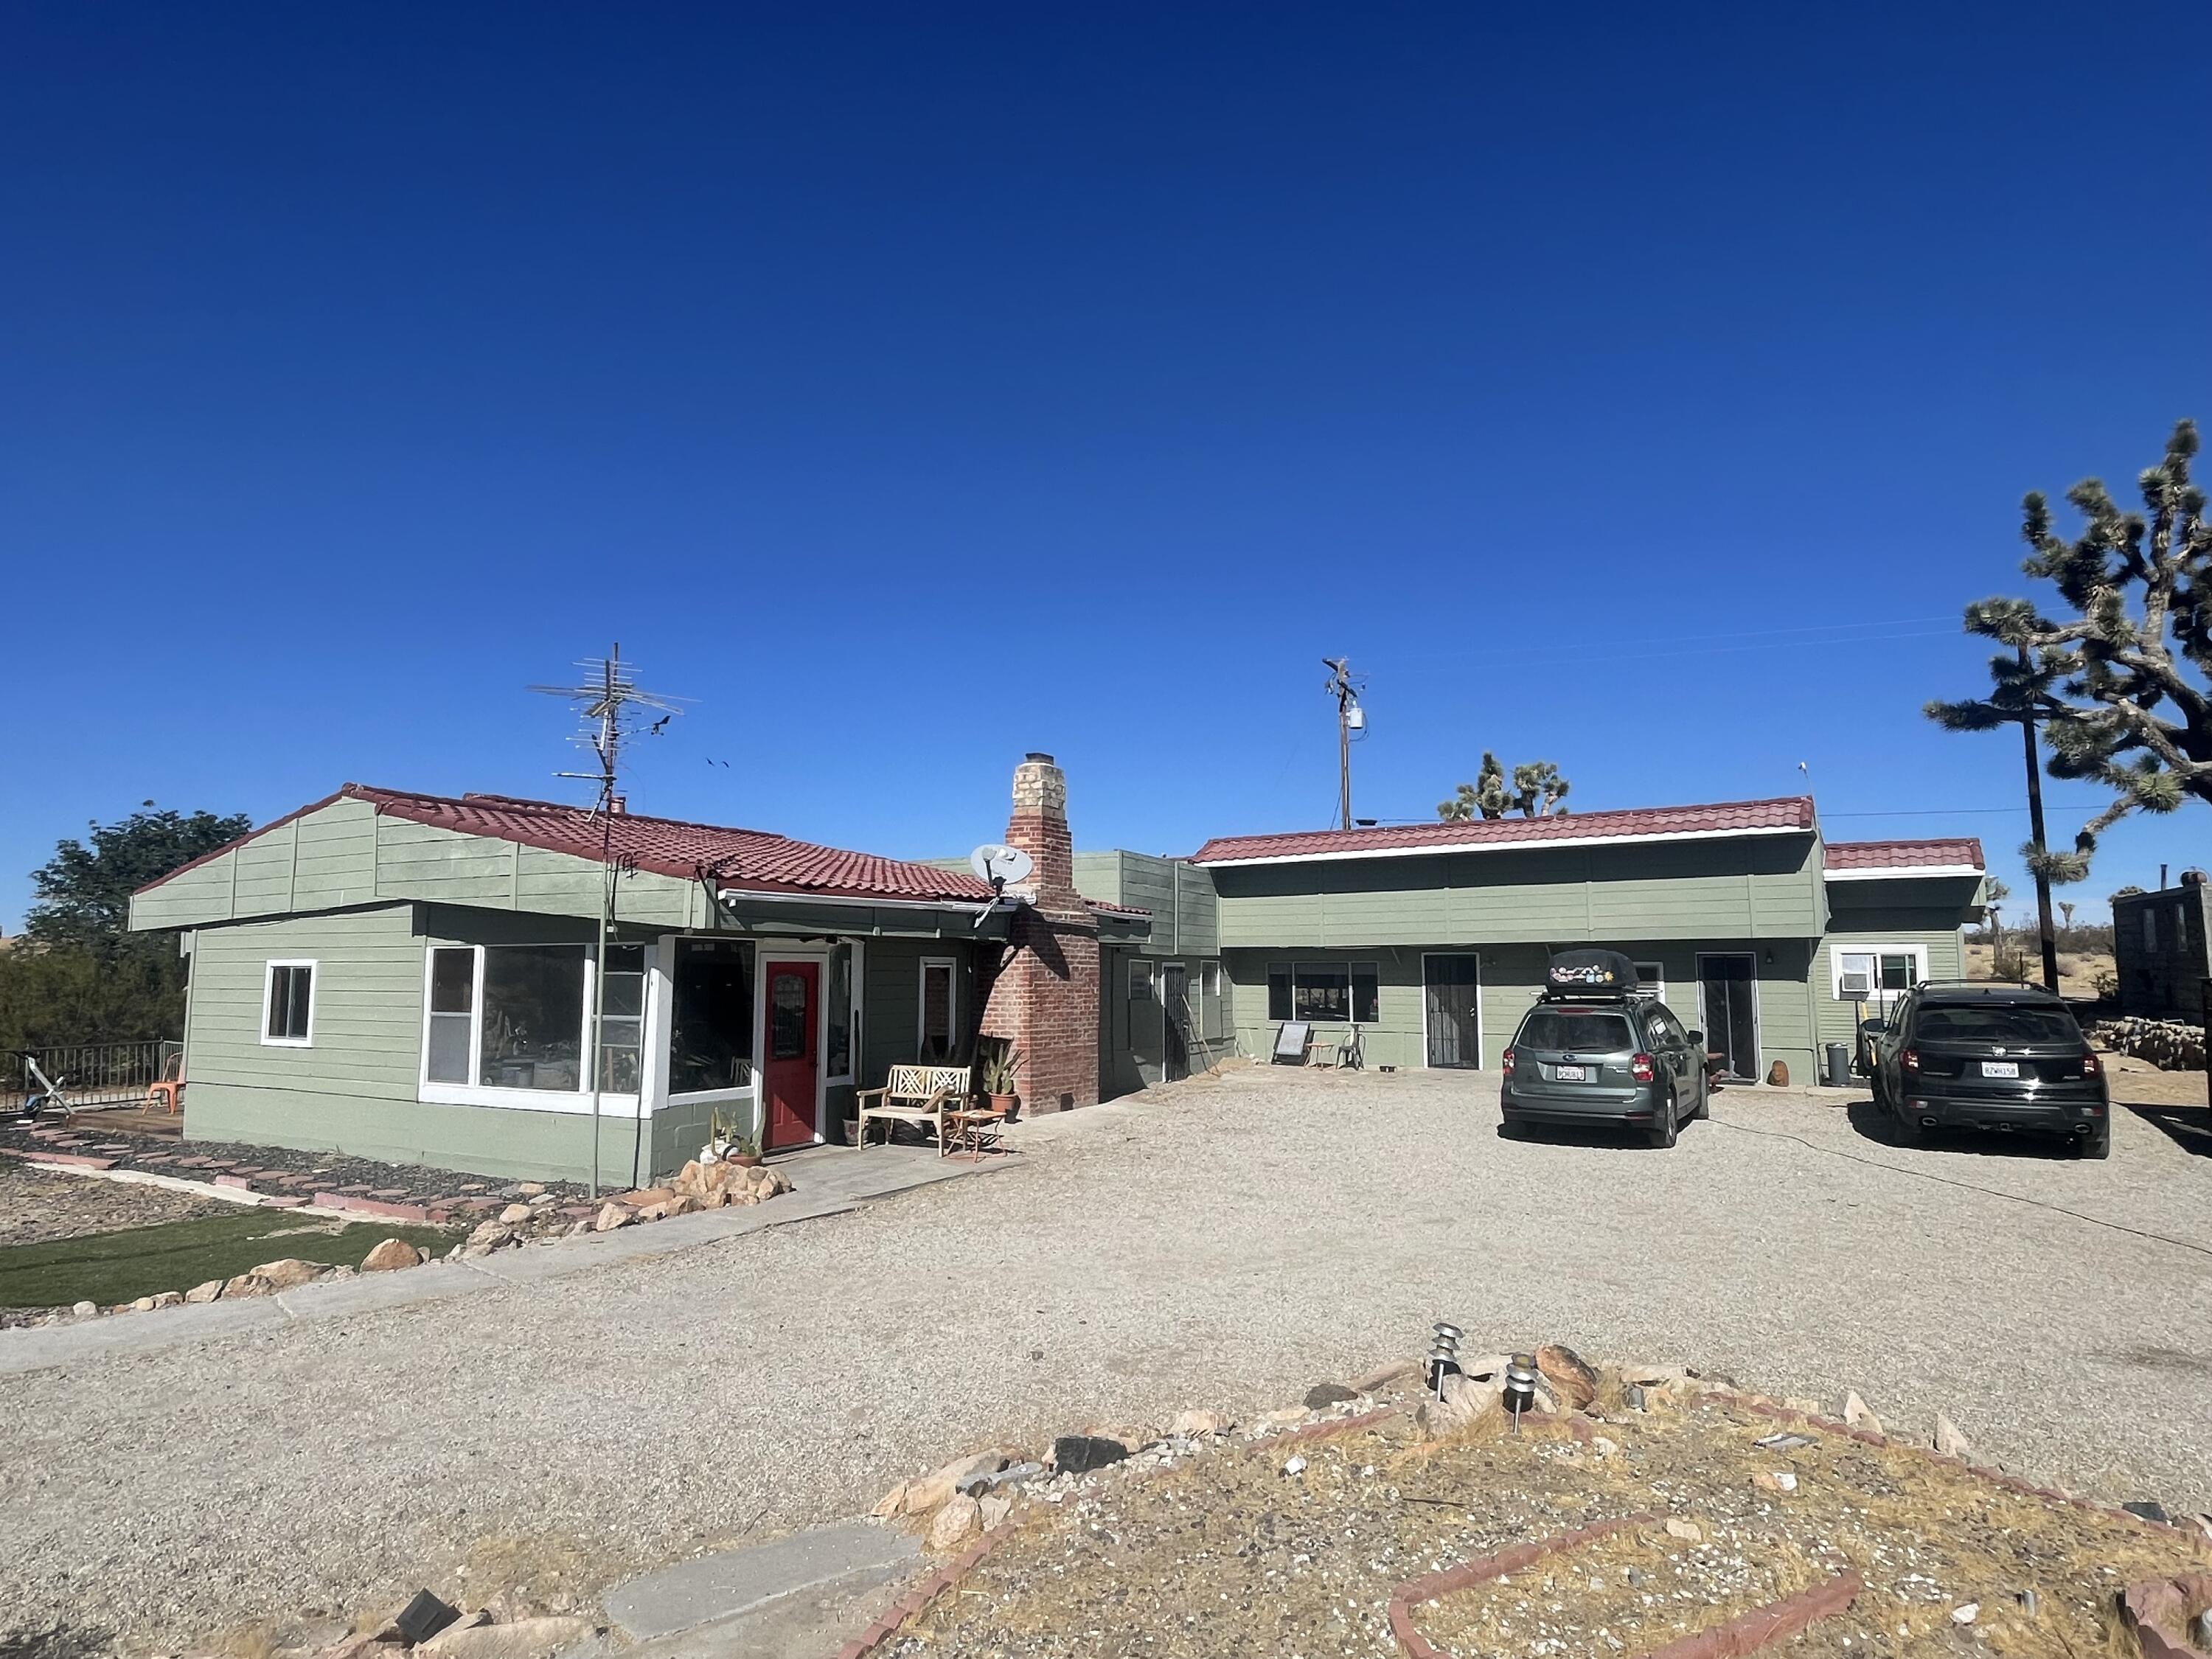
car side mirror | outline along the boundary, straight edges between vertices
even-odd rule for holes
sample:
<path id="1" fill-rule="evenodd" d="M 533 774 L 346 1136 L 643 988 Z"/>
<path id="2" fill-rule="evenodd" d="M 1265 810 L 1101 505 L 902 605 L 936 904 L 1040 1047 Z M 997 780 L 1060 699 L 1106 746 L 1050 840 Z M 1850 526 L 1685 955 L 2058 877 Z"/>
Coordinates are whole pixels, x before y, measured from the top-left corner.
<path id="1" fill-rule="evenodd" d="M 1705 1040 L 1704 1031 L 1695 1029 L 1690 1029 L 1686 1034 L 1687 1043 L 1693 1048 L 1702 1048 Z"/>

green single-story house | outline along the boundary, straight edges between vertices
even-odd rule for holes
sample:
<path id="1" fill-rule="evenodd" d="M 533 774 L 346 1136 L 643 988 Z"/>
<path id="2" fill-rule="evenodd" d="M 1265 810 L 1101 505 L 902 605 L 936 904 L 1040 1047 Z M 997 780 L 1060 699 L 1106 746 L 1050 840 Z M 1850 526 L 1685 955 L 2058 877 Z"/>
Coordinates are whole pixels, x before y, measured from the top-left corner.
<path id="1" fill-rule="evenodd" d="M 1266 1059 L 1284 1022 L 1306 1021 L 1329 1043 L 1358 1031 L 1368 1066 L 1494 1068 L 1554 949 L 1593 943 L 1626 951 L 1735 1077 L 1759 1078 L 1778 1059 L 1808 1080 L 1820 1043 L 1850 1041 L 1856 1021 L 1921 979 L 1962 973 L 1961 927 L 1981 914 L 1982 853 L 1972 840 L 1825 843 L 1809 798 L 1213 839 L 1189 858 L 1073 851 L 1063 775 L 1046 754 L 1018 767 L 1006 842 L 1033 855 L 1033 874 L 998 891 L 963 866 L 877 858 L 766 833 L 494 795 L 443 796 L 349 785 L 144 888 L 132 900 L 133 927 L 177 932 L 191 964 L 185 1038 L 185 1121 L 192 1139 L 292 1146 L 477 1172 L 641 1183 L 679 1166 L 720 1122 L 777 1152 L 843 1139 L 855 1096 L 903 1061 L 969 1061 L 985 1035 L 1015 1046 L 1025 1110 L 1058 1110 L 1176 1079 L 1236 1054 Z M 611 885 L 613 925 L 602 946 L 599 919 Z"/>
<path id="2" fill-rule="evenodd" d="M 1358 1024 L 1366 1064 L 1407 1067 L 1493 1068 L 1539 988 L 1550 951 L 1573 945 L 1604 945 L 1628 953 L 1686 1023 L 1700 1028 L 1728 1076 L 1761 1079 L 1780 1060 L 1797 1081 L 1811 1081 L 1820 1046 L 1852 1041 L 1856 1021 L 1918 980 L 1963 975 L 1962 927 L 1980 915 L 1984 869 L 1975 840 L 1826 843 L 1809 796 L 1735 803 L 1216 838 L 1192 858 L 1214 884 L 1216 926 L 1237 1044 L 1264 1057 L 1281 1022 L 1304 1019 L 1332 1041 Z"/>

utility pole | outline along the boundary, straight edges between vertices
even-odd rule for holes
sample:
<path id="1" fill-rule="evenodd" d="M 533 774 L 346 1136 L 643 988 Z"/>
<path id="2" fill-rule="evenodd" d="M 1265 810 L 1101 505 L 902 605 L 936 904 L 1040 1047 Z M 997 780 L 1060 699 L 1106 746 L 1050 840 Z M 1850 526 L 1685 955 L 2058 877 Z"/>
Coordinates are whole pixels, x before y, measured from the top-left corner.
<path id="1" fill-rule="evenodd" d="M 2033 701 L 2030 698 L 2023 700 L 2021 717 L 2032 841 L 2039 854 L 2047 853 Z M 2039 911 L 2040 946 L 2044 981 L 2047 989 L 2057 994 L 2059 984 L 2051 886 L 2048 872 L 2039 865 L 2033 872 Z M 2024 678 L 2029 675 L 2032 666 L 2027 647 L 2018 647 L 2018 659 Z"/>
<path id="2" fill-rule="evenodd" d="M 597 764 L 592 772 L 556 772 L 556 777 L 590 781 L 598 786 L 594 810 L 601 822 L 602 896 L 586 1013 L 589 1038 L 585 1056 L 590 1083 L 590 1128 L 589 1191 L 592 1200 L 599 1197 L 604 981 L 610 936 L 616 926 L 619 866 L 614 844 L 613 818 L 627 807 L 617 788 L 620 751 L 635 727 L 629 712 L 635 708 L 663 711 L 664 718 L 651 728 L 657 733 L 680 708 L 675 702 L 643 690 L 635 684 L 631 669 L 621 660 L 617 641 L 607 658 L 577 663 L 586 674 L 575 686 L 532 685 L 532 691 L 560 697 L 576 705 L 586 728 L 574 740 L 589 748 Z M 641 1092 L 635 1130 L 640 1141 L 647 1135 L 646 1102 Z"/>
<path id="3" fill-rule="evenodd" d="M 1325 690 L 1336 699 L 1338 711 L 1340 775 L 1340 828 L 1347 830 L 1353 827 L 1349 751 L 1352 732 L 1364 729 L 1364 713 L 1357 701 L 1359 686 L 1350 678 L 1347 659 L 1323 659 L 1324 665 L 1333 672 Z"/>

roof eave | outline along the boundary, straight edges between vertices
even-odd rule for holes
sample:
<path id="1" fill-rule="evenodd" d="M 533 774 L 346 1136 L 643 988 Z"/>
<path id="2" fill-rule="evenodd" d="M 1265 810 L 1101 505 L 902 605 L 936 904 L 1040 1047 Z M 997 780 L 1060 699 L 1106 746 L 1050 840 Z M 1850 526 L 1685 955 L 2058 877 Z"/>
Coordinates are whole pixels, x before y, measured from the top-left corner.
<path id="1" fill-rule="evenodd" d="M 1602 845 L 1703 841 L 1780 836 L 1812 836 L 1814 826 L 1797 824 L 1734 828 L 1711 830 L 1651 832 L 1590 836 L 1559 836 L 1336 850 L 1237 857 L 1206 856 L 1202 849 L 1190 861 L 1207 867 L 1228 867 L 1544 848 L 1583 848 Z"/>

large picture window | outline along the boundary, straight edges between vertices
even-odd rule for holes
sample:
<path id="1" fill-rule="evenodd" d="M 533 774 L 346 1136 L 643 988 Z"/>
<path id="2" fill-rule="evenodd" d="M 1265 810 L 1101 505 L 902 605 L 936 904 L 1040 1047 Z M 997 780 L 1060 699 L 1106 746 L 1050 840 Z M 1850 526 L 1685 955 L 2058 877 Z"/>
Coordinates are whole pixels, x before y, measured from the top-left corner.
<path id="1" fill-rule="evenodd" d="M 669 1089 L 672 1096 L 741 1090 L 753 1084 L 754 948 L 750 941 L 684 939 L 675 943 Z"/>
<path id="2" fill-rule="evenodd" d="M 589 1088 L 586 1056 L 592 951 L 583 945 L 434 946 L 428 951 L 423 1071 L 426 1084 L 527 1094 L 580 1094 Z M 602 1014 L 602 1092 L 632 1096 L 641 1091 L 646 979 L 644 946 L 616 945 L 608 947 Z"/>
<path id="3" fill-rule="evenodd" d="M 1271 964 L 1268 970 L 1268 1019 L 1273 1023 L 1292 1021 L 1370 1024 L 1379 1017 L 1379 964 L 1371 963 L 1300 963 Z"/>

